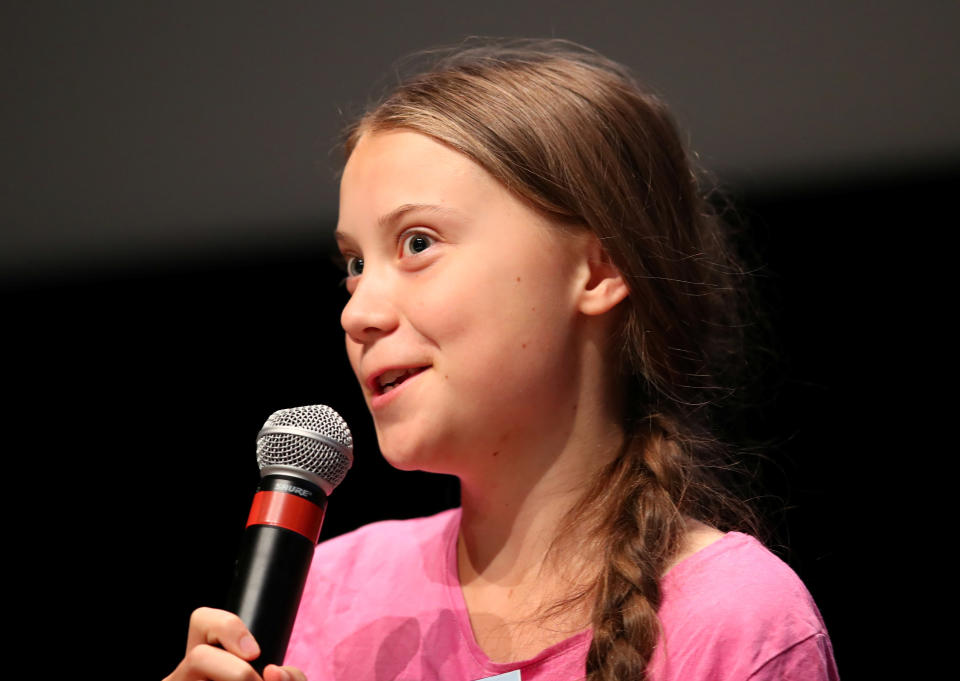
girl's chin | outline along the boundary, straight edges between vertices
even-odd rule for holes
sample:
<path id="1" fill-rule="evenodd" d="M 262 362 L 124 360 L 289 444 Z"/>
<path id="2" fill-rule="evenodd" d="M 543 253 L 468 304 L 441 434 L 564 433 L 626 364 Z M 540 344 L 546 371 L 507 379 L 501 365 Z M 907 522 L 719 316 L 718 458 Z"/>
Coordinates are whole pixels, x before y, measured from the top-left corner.
<path id="1" fill-rule="evenodd" d="M 388 433 L 378 432 L 378 443 L 382 456 L 391 466 L 400 470 L 417 470 L 422 469 L 428 450 L 422 443 L 413 441 L 407 438 L 397 437 L 398 433 Z"/>
<path id="2" fill-rule="evenodd" d="M 384 458 L 392 467 L 398 470 L 405 471 L 446 472 L 440 469 L 444 467 L 437 465 L 435 458 L 432 462 L 430 458 L 415 454 L 389 454 L 385 453 Z"/>
<path id="3" fill-rule="evenodd" d="M 381 440 L 380 449 L 385 460 L 394 468 L 404 471 L 411 471 L 418 470 L 423 472 L 457 474 L 452 469 L 449 450 L 442 452 L 435 446 L 423 444 L 415 445 L 408 443 L 404 446 Z"/>
<path id="4" fill-rule="evenodd" d="M 421 470 L 421 466 L 418 465 L 416 457 L 399 455 L 388 453 L 383 453 L 385 460 L 394 468 L 398 470 L 405 471 Z"/>

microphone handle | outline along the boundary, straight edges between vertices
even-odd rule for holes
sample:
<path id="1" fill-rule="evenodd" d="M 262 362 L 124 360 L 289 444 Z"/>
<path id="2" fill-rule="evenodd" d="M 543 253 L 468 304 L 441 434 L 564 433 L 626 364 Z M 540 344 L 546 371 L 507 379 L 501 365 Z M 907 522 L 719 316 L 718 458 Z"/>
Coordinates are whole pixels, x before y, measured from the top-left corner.
<path id="1" fill-rule="evenodd" d="M 325 510 L 327 498 L 323 491 L 308 481 L 293 476 L 269 475 L 262 479 L 253 503 L 237 561 L 232 585 L 227 601 L 226 609 L 237 614 L 248 628 L 260 646 L 261 655 L 250 663 L 260 675 L 267 664 L 282 664 L 300 601 Z M 294 487 L 298 493 L 289 492 Z"/>

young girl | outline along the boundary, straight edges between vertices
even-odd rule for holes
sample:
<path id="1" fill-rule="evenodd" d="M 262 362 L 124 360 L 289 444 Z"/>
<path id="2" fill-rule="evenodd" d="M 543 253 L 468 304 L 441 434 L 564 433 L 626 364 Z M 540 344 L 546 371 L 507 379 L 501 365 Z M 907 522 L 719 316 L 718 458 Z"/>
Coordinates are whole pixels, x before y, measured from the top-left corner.
<path id="1" fill-rule="evenodd" d="M 707 428 L 712 406 L 735 386 L 730 368 L 738 358 L 740 268 L 729 252 L 722 226 L 701 194 L 687 153 L 663 103 L 637 86 L 621 66 L 571 44 L 524 42 L 463 49 L 403 85 L 358 121 L 347 137 L 337 238 L 346 265 L 350 298 L 341 315 L 348 355 L 374 419 L 381 452 L 395 467 L 455 474 L 461 482 L 461 507 L 429 518 L 375 524 L 318 546 L 287 656 L 288 667 L 267 667 L 263 679 L 469 681 L 494 677 L 522 681 L 837 678 L 830 643 L 816 606 L 795 574 L 747 533 L 751 516 L 715 479 L 721 449 Z M 222 611 L 201 608 L 192 618 L 185 659 L 168 679 L 257 679 L 247 662 L 259 652 L 239 619 Z"/>

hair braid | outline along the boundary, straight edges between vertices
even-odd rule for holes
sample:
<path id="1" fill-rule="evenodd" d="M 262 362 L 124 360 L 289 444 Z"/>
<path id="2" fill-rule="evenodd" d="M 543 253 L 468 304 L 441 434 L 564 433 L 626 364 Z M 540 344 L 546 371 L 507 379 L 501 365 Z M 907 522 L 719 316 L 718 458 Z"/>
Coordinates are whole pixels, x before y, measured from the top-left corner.
<path id="1" fill-rule="evenodd" d="M 660 577 L 679 544 L 684 532 L 684 521 L 678 506 L 684 487 L 684 473 L 675 444 L 669 441 L 663 430 L 659 416 L 645 419 L 645 432 L 633 436 L 624 448 L 623 452 L 602 475 L 597 490 L 604 489 L 604 506 L 610 510 L 602 522 L 605 527 L 601 531 L 607 538 L 605 567 L 598 580 L 593 611 L 593 637 L 587 660 L 588 681 L 634 681 L 646 678 L 645 671 L 653 654 L 659 634 L 658 610 L 661 598 Z"/>

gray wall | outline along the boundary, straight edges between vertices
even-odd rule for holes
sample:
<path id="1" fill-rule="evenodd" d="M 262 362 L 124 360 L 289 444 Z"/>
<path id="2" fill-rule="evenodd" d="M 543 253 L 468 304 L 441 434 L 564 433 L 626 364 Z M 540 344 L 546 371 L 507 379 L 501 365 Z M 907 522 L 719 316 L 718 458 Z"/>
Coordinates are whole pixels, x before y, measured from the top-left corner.
<path id="1" fill-rule="evenodd" d="M 953 2 L 732 2 L 489 2 L 479 3 L 263 2 L 256 0 L 151 3 L 103 0 L 83 2 L 7 2 L 0 13 L 0 272 L 1 278 L 18 279 L 157 260 L 183 259 L 322 241 L 336 217 L 335 142 L 341 125 L 388 81 L 391 67 L 404 54 L 472 35 L 559 37 L 580 41 L 630 65 L 670 101 L 705 163 L 727 186 L 750 189 L 958 162 L 960 158 L 960 40 L 960 4 Z"/>

